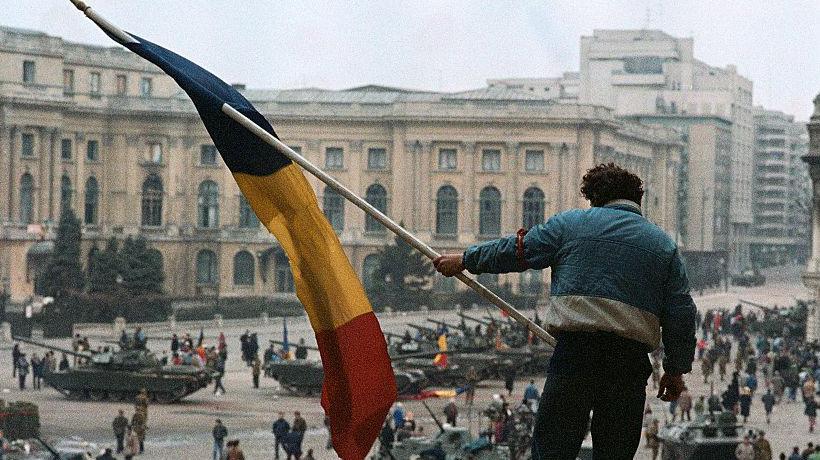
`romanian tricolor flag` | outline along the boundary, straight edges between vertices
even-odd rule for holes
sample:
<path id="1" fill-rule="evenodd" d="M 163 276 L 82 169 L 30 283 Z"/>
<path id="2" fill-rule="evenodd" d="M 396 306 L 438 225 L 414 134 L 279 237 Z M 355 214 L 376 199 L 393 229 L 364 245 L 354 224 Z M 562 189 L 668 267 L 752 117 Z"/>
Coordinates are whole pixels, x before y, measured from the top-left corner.
<path id="1" fill-rule="evenodd" d="M 121 31 L 86 9 L 86 13 L 111 37 L 130 50 L 158 66 L 176 81 L 192 100 L 223 159 L 259 219 L 277 239 L 289 258 L 298 296 L 307 311 L 321 354 L 324 370 L 322 404 L 329 418 L 333 445 L 339 456 L 345 459 L 364 459 L 371 448 L 397 395 L 394 377 L 384 337 L 361 284 L 347 258 L 336 235 L 318 206 L 316 197 L 300 168 L 279 152 L 223 113 L 222 106 L 228 104 L 274 136 L 274 130 L 266 119 L 235 89 L 204 69 L 172 52 L 139 37 Z"/>
<path id="2" fill-rule="evenodd" d="M 446 368 L 448 364 L 447 351 L 447 339 L 445 334 L 440 334 L 437 340 L 437 344 L 440 352 L 436 354 L 433 360 L 434 365 L 440 368 Z"/>

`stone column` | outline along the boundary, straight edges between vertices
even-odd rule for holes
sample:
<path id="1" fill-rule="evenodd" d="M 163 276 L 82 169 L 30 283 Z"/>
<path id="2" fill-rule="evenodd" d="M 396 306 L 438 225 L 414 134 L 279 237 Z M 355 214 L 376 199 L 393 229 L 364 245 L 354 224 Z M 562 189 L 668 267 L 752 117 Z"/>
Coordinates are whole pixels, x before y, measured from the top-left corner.
<path id="1" fill-rule="evenodd" d="M 820 303 L 820 93 L 814 100 L 815 109 L 808 125 L 810 140 L 809 154 L 801 158 L 808 164 L 813 187 L 812 220 L 812 246 L 811 257 L 802 277 L 803 282 L 806 287 L 813 291 L 815 298 L 815 305 L 810 308 L 806 330 L 806 340 L 810 342 L 820 339 L 820 311 L 818 311 L 818 303 Z"/>

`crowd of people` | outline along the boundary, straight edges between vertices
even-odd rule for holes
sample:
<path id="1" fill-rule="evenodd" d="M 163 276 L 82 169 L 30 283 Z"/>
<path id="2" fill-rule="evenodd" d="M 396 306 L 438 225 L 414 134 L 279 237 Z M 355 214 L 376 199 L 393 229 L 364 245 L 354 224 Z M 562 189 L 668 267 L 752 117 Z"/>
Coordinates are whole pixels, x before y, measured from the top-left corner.
<path id="1" fill-rule="evenodd" d="M 820 347 L 815 343 L 804 343 L 802 304 L 793 309 L 761 308 L 762 312 L 745 311 L 740 304 L 731 309 L 711 310 L 697 317 L 699 333 L 696 349 L 704 384 L 709 384 L 709 394 L 693 395 L 687 388 L 678 399 L 669 404 L 669 422 L 701 420 L 708 416 L 717 416 L 730 423 L 746 423 L 754 410 L 762 410 L 767 424 L 771 423 L 773 413 L 783 404 L 801 404 L 805 418 L 805 431 L 810 435 L 814 433 L 819 402 L 817 381 L 820 377 Z M 735 454 L 738 459 L 762 460 L 771 459 L 773 454 L 770 443 L 764 432 L 751 430 L 738 446 Z M 653 450 L 653 458 L 657 456 L 659 421 L 650 415 L 645 432 L 646 446 Z M 792 460 L 812 458 L 814 446 L 804 449 L 794 446 L 791 453 L 781 452 L 780 458 Z M 657 388 L 663 355 L 661 350 L 652 354 L 653 374 L 653 387 Z"/>

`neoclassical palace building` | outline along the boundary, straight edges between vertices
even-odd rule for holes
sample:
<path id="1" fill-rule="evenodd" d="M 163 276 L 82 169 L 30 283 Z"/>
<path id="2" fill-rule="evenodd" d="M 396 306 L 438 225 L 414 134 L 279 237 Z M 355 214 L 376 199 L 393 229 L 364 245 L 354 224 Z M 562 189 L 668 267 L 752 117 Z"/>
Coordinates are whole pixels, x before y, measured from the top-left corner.
<path id="1" fill-rule="evenodd" d="M 221 160 L 189 100 L 173 82 L 154 67 L 125 50 L 72 43 L 37 32 L 0 27 L 0 277 L 16 302 L 36 294 L 41 269 L 51 250 L 61 207 L 71 206 L 83 223 L 83 252 L 113 236 L 143 235 L 161 252 L 166 274 L 165 291 L 179 297 L 209 296 L 292 295 L 293 282 L 286 259 L 275 239 L 259 224 Z M 680 138 L 670 130 L 617 119 L 609 108 L 549 101 L 535 94 L 493 87 L 450 94 L 372 86 L 336 91 L 316 89 L 254 90 L 236 86 L 270 120 L 282 140 L 441 251 L 458 251 L 467 245 L 538 224 L 557 211 L 587 205 L 578 192 L 582 174 L 597 162 L 614 161 L 639 173 L 646 183 L 645 215 L 672 235 L 677 235 L 676 208 Z M 376 251 L 394 239 L 381 225 L 310 176 L 321 207 L 340 238 L 355 269 L 363 275 L 374 269 Z M 544 292 L 548 278 L 543 273 L 504 275 L 501 280 L 526 293 Z M 454 289 L 454 284 L 438 278 L 435 289 Z"/>

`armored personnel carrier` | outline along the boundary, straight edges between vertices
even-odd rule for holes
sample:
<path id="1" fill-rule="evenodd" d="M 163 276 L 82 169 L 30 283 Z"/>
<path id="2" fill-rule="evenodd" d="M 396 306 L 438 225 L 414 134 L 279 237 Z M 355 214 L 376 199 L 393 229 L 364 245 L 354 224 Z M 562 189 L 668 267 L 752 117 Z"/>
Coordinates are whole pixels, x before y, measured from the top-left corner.
<path id="1" fill-rule="evenodd" d="M 687 460 L 691 459 L 714 460 L 734 458 L 736 446 L 743 441 L 743 436 L 749 434 L 756 436 L 759 430 L 747 428 L 737 423 L 735 416 L 729 412 L 719 414 L 702 416 L 691 422 L 684 422 L 665 426 L 659 430 L 658 437 L 661 442 L 663 460 Z"/>
<path id="2" fill-rule="evenodd" d="M 45 383 L 71 399 L 100 401 L 104 400 L 119 401 L 133 400 L 141 389 L 146 389 L 151 398 L 160 403 L 170 403 L 175 402 L 209 385 L 212 379 L 213 371 L 190 365 L 161 365 L 155 354 L 146 349 L 123 348 L 118 351 L 99 352 L 95 353 L 78 352 L 20 337 L 14 337 L 15 340 L 74 356 L 78 358 L 78 366 L 60 371 L 46 372 L 43 377 Z"/>
<path id="3" fill-rule="evenodd" d="M 321 394 L 324 372 L 321 362 L 307 359 L 295 359 L 293 360 L 284 360 L 270 361 L 264 364 L 265 368 L 265 375 L 269 376 L 278 381 L 282 388 L 295 395 L 310 396 Z M 427 387 L 428 381 L 424 373 L 417 370 L 401 370 L 394 367 L 394 375 L 399 395 L 412 395 L 417 394 Z M 306 349 L 318 352 L 319 348 L 303 345 Z M 284 344 L 280 341 L 271 340 L 275 344 Z"/>

